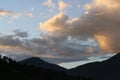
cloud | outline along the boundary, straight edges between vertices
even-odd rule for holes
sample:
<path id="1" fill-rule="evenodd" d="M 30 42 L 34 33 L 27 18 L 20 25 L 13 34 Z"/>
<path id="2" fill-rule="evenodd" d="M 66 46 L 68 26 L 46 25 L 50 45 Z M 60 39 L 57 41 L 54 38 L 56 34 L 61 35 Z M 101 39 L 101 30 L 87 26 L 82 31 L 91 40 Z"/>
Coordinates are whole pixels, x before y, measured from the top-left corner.
<path id="1" fill-rule="evenodd" d="M 21 13 L 17 13 L 12 16 L 13 19 L 17 19 L 21 17 L 23 15 Z"/>
<path id="2" fill-rule="evenodd" d="M 8 35 L 0 37 L 0 48 L 3 49 L 7 49 L 12 50 L 10 49 L 14 50 L 20 48 L 22 42 L 17 38 L 14 39 L 13 35 Z"/>
<path id="3" fill-rule="evenodd" d="M 13 32 L 16 34 L 14 35 L 22 38 L 26 37 L 24 38 L 28 37 L 28 33 L 26 32 L 22 32 L 19 30 L 14 30 Z"/>
<path id="4" fill-rule="evenodd" d="M 45 0 L 47 1 L 42 4 L 43 5 L 51 8 L 55 8 L 55 5 L 52 0 Z"/>
<path id="5" fill-rule="evenodd" d="M 62 11 L 68 8 L 69 6 L 70 8 L 70 4 L 62 1 L 63 0 L 60 0 L 58 1 L 59 11 Z"/>
<path id="6" fill-rule="evenodd" d="M 118 44 L 120 40 L 119 34 L 120 30 L 120 26 L 119 28 L 120 22 L 120 18 L 119 20 L 120 14 L 120 10 L 119 12 L 120 5 L 120 1 L 118 0 L 105 0 L 107 1 L 99 0 L 92 0 L 94 1 L 89 4 L 86 4 L 90 6 L 86 8 L 86 11 L 89 13 L 77 18 L 75 18 L 71 20 L 69 20 L 69 17 L 67 15 L 63 14 L 59 13 L 61 14 L 56 15 L 52 18 L 45 22 L 41 23 L 40 24 L 40 30 L 44 30 L 48 32 L 46 33 L 52 33 L 52 35 L 60 34 L 64 36 L 64 35 L 69 36 L 69 35 L 75 37 L 81 36 L 82 37 L 92 37 L 96 39 L 103 50 L 110 52 L 119 52 L 120 50 L 120 45 Z"/>
<path id="7" fill-rule="evenodd" d="M 33 16 L 33 14 L 31 13 L 26 13 L 26 17 L 27 16 L 32 18 Z"/>
<path id="8" fill-rule="evenodd" d="M 2 9 L 0 9 L 0 16 L 12 16 L 12 18 L 18 18 L 22 15 L 19 13 L 17 13 L 10 10 L 6 11 Z"/>
<path id="9" fill-rule="evenodd" d="M 90 47 L 86 44 L 82 44 L 88 41 L 78 42 L 76 42 L 81 40 L 76 39 L 69 38 L 68 40 L 65 36 L 54 36 L 44 35 L 40 37 L 42 38 L 33 38 L 29 39 L 25 34 L 24 36 L 23 33 L 27 34 L 25 33 L 27 32 L 23 32 L 19 30 L 15 30 L 13 34 L 6 34 L 8 35 L 1 34 L 0 39 L 0 50 L 1 54 L 12 55 L 16 57 L 16 56 L 24 54 L 32 56 L 45 57 L 43 58 L 48 60 L 51 59 L 50 62 L 52 59 L 52 62 L 57 63 L 69 61 L 74 61 L 82 58 L 81 57 L 81 56 L 85 56 L 84 57 L 89 55 L 90 54 L 85 51 Z M 95 48 L 97 48 L 96 46 Z M 96 51 L 95 53 L 97 53 Z"/>
<path id="10" fill-rule="evenodd" d="M 4 16 L 2 17 L 7 16 L 11 16 L 13 20 L 14 19 L 17 19 L 21 17 L 22 16 L 33 17 L 33 13 L 31 12 L 24 12 L 18 13 L 11 10 L 5 11 L 7 10 L 0 9 L 0 16 Z"/>
<path id="11" fill-rule="evenodd" d="M 120 7 L 120 1 L 118 0 L 105 0 L 107 1 L 99 0 L 92 0 L 94 1 L 90 4 L 92 7 L 96 7 L 97 9 L 97 7 L 102 8 L 110 8 L 108 9 L 112 8 L 115 8 Z"/>
<path id="12" fill-rule="evenodd" d="M 118 52 L 120 49 L 120 45 L 118 44 L 120 40 L 120 36 L 119 35 L 120 29 L 119 24 L 120 26 L 120 21 L 119 16 L 120 18 L 120 10 L 119 12 L 120 5 L 119 7 L 120 1 L 118 0 L 110 0 L 104 1 L 98 0 L 94 0 L 89 4 L 89 8 L 85 7 L 86 9 L 87 14 L 83 14 L 82 16 L 76 18 L 70 19 L 68 18 L 71 17 L 61 12 L 44 22 L 41 22 L 39 25 L 40 30 L 44 33 L 42 34 L 41 34 L 40 38 L 28 38 L 28 33 L 23 31 L 15 30 L 13 34 L 4 35 L 0 35 L 0 49 L 11 52 L 13 51 L 15 53 L 24 53 L 28 54 L 35 55 L 46 58 L 49 60 L 55 60 L 53 61 L 61 62 L 79 60 L 83 57 L 85 59 L 93 54 L 105 53 L 103 50 L 107 51 L 108 52 Z M 101 48 L 103 49 L 102 51 Z"/>
<path id="13" fill-rule="evenodd" d="M 10 11 L 6 11 L 2 9 L 0 9 L 0 16 L 3 16 L 12 15 L 16 14 L 14 12 L 9 10 Z"/>
<path id="14" fill-rule="evenodd" d="M 13 50 L 16 51 L 20 50 L 24 51 L 25 50 L 23 45 L 24 43 L 25 42 L 21 39 L 27 38 L 28 37 L 28 33 L 26 32 L 22 32 L 19 30 L 14 30 L 13 32 L 15 33 L 11 34 L 2 34 L 1 32 L 0 39 L 0 49 L 11 50 L 9 51 Z"/>
<path id="15" fill-rule="evenodd" d="M 68 16 L 64 15 L 63 13 L 59 13 L 59 14 L 54 16 L 54 17 L 43 23 L 40 23 L 40 29 L 43 30 L 50 32 L 53 32 L 65 30 L 64 29 L 67 24 L 66 23 L 67 19 L 68 21 Z"/>

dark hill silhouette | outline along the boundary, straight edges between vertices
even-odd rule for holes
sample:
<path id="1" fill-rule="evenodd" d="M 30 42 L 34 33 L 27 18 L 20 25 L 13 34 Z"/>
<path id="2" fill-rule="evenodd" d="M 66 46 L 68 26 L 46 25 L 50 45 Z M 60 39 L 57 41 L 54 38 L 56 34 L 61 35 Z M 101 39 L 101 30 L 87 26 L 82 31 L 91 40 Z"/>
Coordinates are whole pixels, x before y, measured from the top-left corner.
<path id="1" fill-rule="evenodd" d="M 118 53 L 118 54 L 114 56 L 107 60 L 100 62 L 96 62 L 90 63 L 68 70 L 64 68 L 57 66 L 57 65 L 46 62 L 45 61 L 40 59 L 41 58 L 34 57 L 26 59 L 20 62 L 16 62 L 16 61 L 4 56 L 5 57 L 1 57 L 0 55 L 0 80 L 92 80 L 92 79 L 96 80 L 120 80 L 120 75 L 119 77 L 120 71 L 120 53 Z M 87 79 L 90 78 L 92 78 L 91 79 Z M 83 76 L 85 77 L 80 77 Z"/>
<path id="2" fill-rule="evenodd" d="M 26 59 L 19 62 L 20 64 L 24 64 L 38 67 L 48 69 L 52 69 L 53 70 L 66 72 L 68 70 L 55 64 L 49 63 L 37 57 L 32 57 L 27 59 Z"/>
<path id="3" fill-rule="evenodd" d="M 83 76 L 90 77 L 94 79 L 95 80 L 120 80 L 120 53 L 118 53 L 118 54 L 114 56 L 107 60 L 101 62 L 97 62 L 89 63 L 81 66 L 75 67 L 77 68 L 70 69 L 70 73 L 75 74 L 73 75 Z"/>
<path id="4" fill-rule="evenodd" d="M 23 64 L 19 63 L 14 60 L 11 59 L 7 57 L 3 57 L 3 59 L 0 55 L 0 80 L 90 80 L 92 79 L 87 79 L 83 77 L 69 75 L 64 72 L 56 71 L 58 70 L 47 69 L 43 67 L 37 67 Z M 41 60 L 41 65 L 43 64 L 47 64 L 47 63 Z M 37 59 L 35 58 L 35 60 L 39 60 Z M 32 60 L 34 60 L 33 58 Z"/>

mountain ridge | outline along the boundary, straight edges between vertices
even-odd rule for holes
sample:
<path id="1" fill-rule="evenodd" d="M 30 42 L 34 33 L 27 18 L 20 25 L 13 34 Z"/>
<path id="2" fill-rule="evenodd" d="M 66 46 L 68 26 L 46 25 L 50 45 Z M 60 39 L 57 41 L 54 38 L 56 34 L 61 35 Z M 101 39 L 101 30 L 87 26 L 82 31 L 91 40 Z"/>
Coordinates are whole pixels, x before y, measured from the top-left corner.
<path id="1" fill-rule="evenodd" d="M 55 64 L 49 63 L 37 57 L 30 57 L 32 58 L 28 58 L 19 62 L 20 64 L 24 64 L 32 66 L 40 67 L 48 69 L 50 69 L 58 71 L 63 71 L 63 72 L 67 70 L 67 69 L 62 67 Z"/>
<path id="2" fill-rule="evenodd" d="M 74 74 L 75 75 L 81 76 L 82 75 L 83 76 L 90 77 L 96 80 L 120 80 L 120 75 L 119 77 L 120 71 L 119 67 L 120 69 L 120 53 L 118 53 L 118 54 L 112 57 L 107 60 L 100 62 L 94 62 L 90 63 L 80 66 L 70 69 L 69 72 Z"/>
<path id="3" fill-rule="evenodd" d="M 79 66 L 68 70 L 59 66 L 58 66 L 55 64 L 49 63 L 37 57 L 34 57 L 23 60 L 21 62 L 17 62 L 12 60 L 11 59 L 6 57 L 3 59 L 0 58 L 0 74 L 1 76 L 5 76 L 6 75 L 7 77 L 4 77 L 0 78 L 0 79 L 4 80 L 8 80 L 8 79 L 9 78 L 15 80 L 19 78 L 23 80 L 29 79 L 30 80 L 35 80 L 33 79 L 40 80 L 38 79 L 47 80 L 51 79 L 54 80 L 120 80 L 120 75 L 119 77 L 120 71 L 120 53 L 119 53 L 104 61 L 98 62 L 94 62 Z M 14 75 L 16 75 L 15 79 L 14 76 Z M 3 78 L 7 78 L 7 79 L 2 79 Z"/>
<path id="4" fill-rule="evenodd" d="M 4 56 L 3 59 L 1 56 L 0 59 L 0 80 L 92 80 L 84 77 L 80 77 L 69 75 L 64 72 L 57 71 L 52 69 L 48 69 L 41 67 L 37 67 L 24 64 L 19 63 L 15 61 L 10 58 Z"/>

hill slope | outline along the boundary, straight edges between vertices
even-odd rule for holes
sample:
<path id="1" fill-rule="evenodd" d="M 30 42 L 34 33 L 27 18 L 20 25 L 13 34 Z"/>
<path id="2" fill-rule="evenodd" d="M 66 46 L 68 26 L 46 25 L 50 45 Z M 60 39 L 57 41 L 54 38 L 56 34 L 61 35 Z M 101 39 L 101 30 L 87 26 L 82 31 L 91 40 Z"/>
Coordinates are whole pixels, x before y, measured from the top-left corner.
<path id="1" fill-rule="evenodd" d="M 80 66 L 77 67 L 69 70 L 71 74 L 72 73 L 75 75 L 90 77 L 96 80 L 120 80 L 120 53 L 118 53 L 118 54 L 105 61 L 101 62 L 96 62 L 90 63 Z"/>
<path id="2" fill-rule="evenodd" d="M 19 62 L 20 64 L 24 64 L 38 67 L 42 68 L 55 70 L 58 71 L 66 71 L 68 70 L 55 64 L 52 64 L 45 61 L 37 57 L 32 57 L 27 59 L 26 59 Z"/>
<path id="3" fill-rule="evenodd" d="M 11 59 L 6 57 L 2 58 L 0 56 L 0 80 L 89 80 L 89 79 L 78 77 L 69 75 L 63 72 L 58 71 L 50 69 L 47 69 L 43 67 L 38 67 L 22 64 L 18 63 L 15 61 Z M 41 61 L 43 64 L 45 63 Z"/>

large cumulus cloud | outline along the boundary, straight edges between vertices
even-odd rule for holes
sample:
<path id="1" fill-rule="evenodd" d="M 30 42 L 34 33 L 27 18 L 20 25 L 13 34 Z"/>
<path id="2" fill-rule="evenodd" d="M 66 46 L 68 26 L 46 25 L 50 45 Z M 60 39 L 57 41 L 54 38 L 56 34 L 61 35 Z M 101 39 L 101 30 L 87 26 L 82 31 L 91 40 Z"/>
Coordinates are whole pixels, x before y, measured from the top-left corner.
<path id="1" fill-rule="evenodd" d="M 45 22 L 41 23 L 40 24 L 40 30 L 43 30 L 47 32 L 47 33 L 51 33 L 52 35 L 56 34 L 60 34 L 64 36 L 71 36 L 78 37 L 76 36 L 87 37 L 92 37 L 96 39 L 99 43 L 102 49 L 107 51 L 110 52 L 118 52 L 120 49 L 120 45 L 118 44 L 120 40 L 119 31 L 120 33 L 120 10 L 119 12 L 120 5 L 120 1 L 118 0 L 105 0 L 107 1 L 99 0 L 94 0 L 89 4 L 85 5 L 85 7 L 87 14 L 84 14 L 84 15 L 77 18 L 75 18 L 71 20 L 68 19 L 70 18 L 66 15 L 62 13 L 61 15 L 61 13 L 57 15 Z"/>

